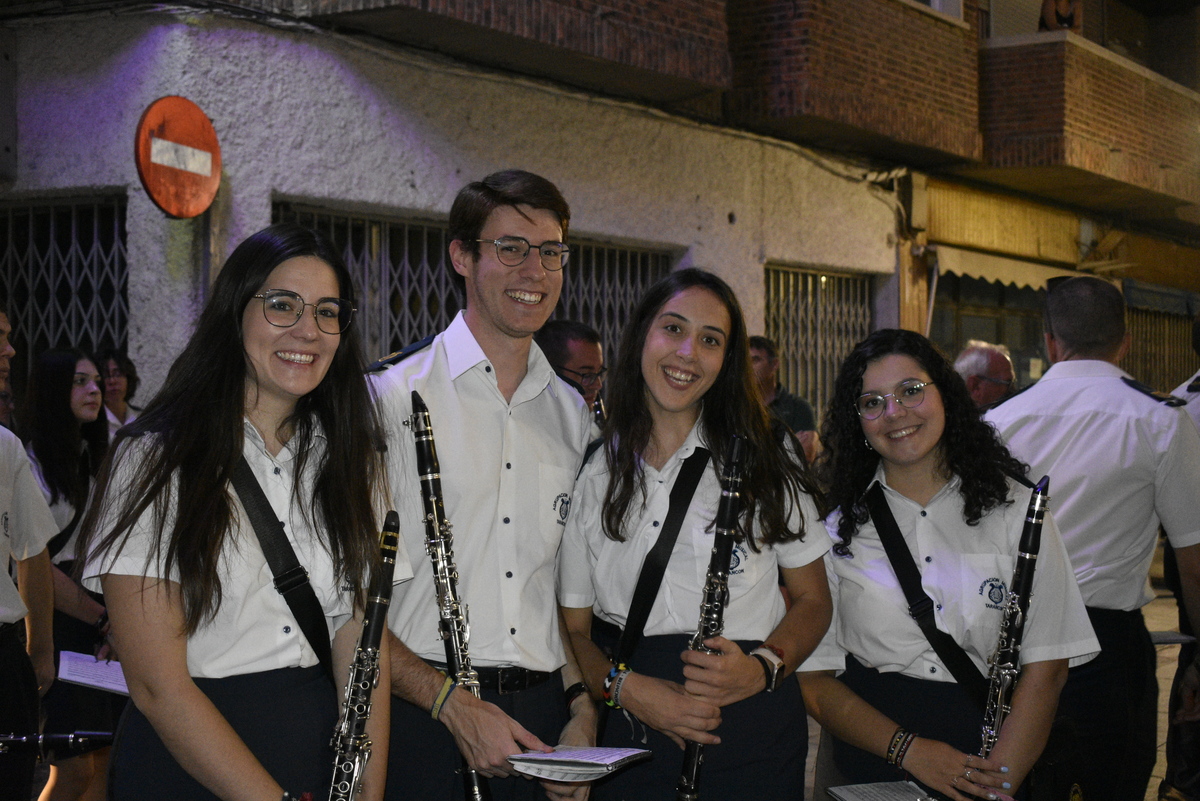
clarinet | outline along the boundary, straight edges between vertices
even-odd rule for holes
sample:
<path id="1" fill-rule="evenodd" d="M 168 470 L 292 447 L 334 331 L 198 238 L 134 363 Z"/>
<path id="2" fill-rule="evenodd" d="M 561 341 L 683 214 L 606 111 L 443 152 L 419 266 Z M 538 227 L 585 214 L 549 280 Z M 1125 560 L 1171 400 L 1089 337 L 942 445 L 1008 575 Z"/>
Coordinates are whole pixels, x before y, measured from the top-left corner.
<path id="1" fill-rule="evenodd" d="M 1048 494 L 1049 477 L 1044 475 L 1032 492 L 1020 541 L 1019 551 L 1009 593 L 1005 602 L 997 646 L 990 658 L 989 686 L 982 728 L 981 756 L 987 757 L 995 745 L 1006 716 L 1011 712 L 1011 697 L 1020 672 L 1019 655 L 1032 588 L 1033 577 L 1040 546 L 1041 531 L 1049 498 Z"/>
<path id="2" fill-rule="evenodd" d="M 73 753 L 100 746 L 109 745 L 113 742 L 114 736 L 112 732 L 103 732 L 78 730 L 70 733 L 34 734 L 23 735 L 13 734 L 0 734 L 0 755 L 14 753 L 34 751 L 40 760 L 44 760 L 48 749 Z"/>
<path id="3" fill-rule="evenodd" d="M 450 522 L 445 517 L 440 477 L 440 469 L 428 409 L 418 392 L 412 391 L 413 414 L 408 422 L 414 432 L 417 464 L 420 481 L 426 531 L 426 549 L 432 562 L 441 636 L 444 642 L 448 672 L 458 685 L 480 698 L 478 675 L 472 666 L 468 650 L 469 630 L 466 605 L 459 600 L 457 587 L 458 575 L 453 556 L 453 540 Z M 475 770 L 469 768 L 464 758 L 462 771 L 467 801 L 490 801 L 491 795 L 486 779 Z"/>
<path id="4" fill-rule="evenodd" d="M 715 520 L 715 535 L 701 605 L 698 629 L 689 644 L 690 650 L 708 653 L 717 653 L 703 645 L 704 640 L 720 635 L 723 631 L 724 609 L 728 602 L 728 580 L 733 546 L 735 539 L 740 509 L 740 489 L 744 446 L 745 440 L 735 434 L 731 439 L 728 455 L 722 477 L 722 492 Z M 688 740 L 677 789 L 677 801 L 696 801 L 699 796 L 699 775 L 703 760 L 703 745 Z"/>
<path id="5" fill-rule="evenodd" d="M 375 569 L 368 596 L 360 638 L 349 672 L 342 712 L 331 743 L 335 754 L 333 776 L 329 796 L 329 801 L 352 801 L 361 790 L 363 772 L 371 754 L 372 743 L 365 732 L 371 711 L 371 696 L 380 679 L 379 663 L 381 638 L 387 623 L 387 610 L 390 603 L 399 532 L 399 519 L 396 511 L 388 511 L 381 534 L 381 562 Z"/>

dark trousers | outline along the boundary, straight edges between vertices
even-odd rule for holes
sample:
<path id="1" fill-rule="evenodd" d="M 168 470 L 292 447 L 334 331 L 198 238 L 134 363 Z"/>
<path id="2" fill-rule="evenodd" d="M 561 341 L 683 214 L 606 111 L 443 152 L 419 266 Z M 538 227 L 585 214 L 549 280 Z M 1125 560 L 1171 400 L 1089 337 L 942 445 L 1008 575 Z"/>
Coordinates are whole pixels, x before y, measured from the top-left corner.
<path id="1" fill-rule="evenodd" d="M 19 635 L 24 622 L 18 622 L 0 630 L 0 722 L 0 733 L 22 736 L 37 734 L 38 729 L 38 705 L 37 682 L 32 666 Z M 29 801 L 32 791 L 32 784 L 37 749 L 28 748 L 0 754 L 0 801 Z"/>
<path id="2" fill-rule="evenodd" d="M 338 701 L 335 690 L 322 666 L 303 668 L 291 668 L 217 679 L 194 679 L 197 686 L 204 692 L 271 776 L 295 796 L 308 791 L 318 798 L 328 798 L 334 757 L 330 744 L 338 716 Z M 131 702 L 124 711 L 113 748 L 109 777 L 109 801 L 216 801 L 217 797 L 192 778 L 175 760 L 143 714 Z"/>
<path id="3" fill-rule="evenodd" d="M 1156 657 L 1141 612 L 1088 608 L 1088 613 L 1102 650 L 1094 660 L 1071 669 L 1060 699 L 1059 714 L 1073 722 L 1077 738 L 1075 747 L 1049 794 L 1043 796 L 1039 786 L 1039 797 L 1068 800 L 1073 785 L 1078 785 L 1086 801 L 1142 801 L 1156 761 L 1157 721 L 1157 700 Z"/>
<path id="4" fill-rule="evenodd" d="M 1172 788 L 1191 798 L 1200 800 L 1200 722 L 1186 722 L 1178 724 L 1168 724 L 1166 742 L 1166 764 L 1165 779 L 1160 785 L 1160 794 Z M 1164 575 L 1167 584 L 1175 594 L 1178 609 L 1179 631 L 1184 634 L 1194 635 L 1195 631 L 1187 615 L 1182 599 L 1177 564 L 1173 549 L 1168 542 L 1164 547 Z M 1197 647 L 1194 642 L 1181 646 L 1175 675 L 1172 684 L 1168 708 L 1168 720 L 1175 715 L 1179 708 L 1179 685 L 1185 671 L 1195 658 Z"/>
<path id="5" fill-rule="evenodd" d="M 700 797 L 708 801 L 741 801 L 745 799 L 786 799 L 800 801 L 804 798 L 804 769 L 807 752 L 807 718 L 798 683 L 789 677 L 775 693 L 760 693 L 721 709 L 722 722 L 715 732 L 723 742 L 705 747 L 698 785 Z M 653 755 L 650 760 L 637 763 L 594 785 L 592 797 L 598 801 L 642 801 L 674 798 L 685 753 L 665 735 L 618 710 L 609 710 L 602 745 L 614 747 L 649 748 Z M 639 673 L 683 683 L 681 652 L 688 647 L 688 635 L 642 637 L 629 666 Z M 757 642 L 738 642 L 747 651 L 757 646 Z"/>
<path id="6" fill-rule="evenodd" d="M 392 701 L 390 747 L 385 801 L 456 801 L 465 798 L 461 755 L 448 729 L 440 722 L 432 719 L 429 712 L 394 696 Z M 561 673 L 556 671 L 548 680 L 534 687 L 517 692 L 501 694 L 488 690 L 482 692 L 482 699 L 494 704 L 549 746 L 555 745 L 568 719 Z M 500 779 L 486 779 L 494 801 L 538 801 L 546 797 L 538 782 L 521 776 Z"/>

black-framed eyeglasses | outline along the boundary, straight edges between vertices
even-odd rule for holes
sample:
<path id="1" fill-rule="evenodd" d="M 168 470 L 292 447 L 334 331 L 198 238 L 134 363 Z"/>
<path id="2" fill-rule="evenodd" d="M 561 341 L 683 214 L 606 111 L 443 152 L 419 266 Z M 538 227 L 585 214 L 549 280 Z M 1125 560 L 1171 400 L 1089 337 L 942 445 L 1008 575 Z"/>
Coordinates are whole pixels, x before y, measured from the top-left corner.
<path id="1" fill-rule="evenodd" d="M 598 372 L 588 373 L 581 372 L 564 367 L 559 367 L 560 371 L 573 374 L 578 377 L 578 382 L 581 386 L 590 387 L 599 381 L 603 379 L 607 372 L 607 367 L 601 368 Z"/>
<path id="2" fill-rule="evenodd" d="M 497 258 L 504 266 L 515 267 L 520 266 L 526 259 L 531 249 L 538 250 L 542 267 L 549 271 L 560 271 L 568 262 L 570 247 L 561 242 L 547 241 L 537 245 L 533 245 L 523 237 L 513 236 L 506 236 L 494 240 L 484 239 L 475 240 L 480 243 L 490 243 L 495 246 Z"/>
<path id="3" fill-rule="evenodd" d="M 887 399 L 892 398 L 901 406 L 907 408 L 915 408 L 923 402 L 925 395 L 925 388 L 934 384 L 931 382 L 905 381 L 898 385 L 892 393 L 883 394 L 877 393 L 867 393 L 858 397 L 855 403 L 855 409 L 859 416 L 867 420 L 873 420 L 881 416 L 887 408 Z"/>
<path id="4" fill-rule="evenodd" d="M 311 306 L 318 329 L 324 333 L 334 335 L 342 333 L 350 326 L 355 309 L 349 300 L 337 298 L 321 298 L 315 303 L 306 303 L 300 295 L 289 290 L 271 289 L 251 296 L 263 300 L 263 311 L 266 321 L 274 326 L 286 328 L 294 326 L 303 314 L 305 308 Z"/>

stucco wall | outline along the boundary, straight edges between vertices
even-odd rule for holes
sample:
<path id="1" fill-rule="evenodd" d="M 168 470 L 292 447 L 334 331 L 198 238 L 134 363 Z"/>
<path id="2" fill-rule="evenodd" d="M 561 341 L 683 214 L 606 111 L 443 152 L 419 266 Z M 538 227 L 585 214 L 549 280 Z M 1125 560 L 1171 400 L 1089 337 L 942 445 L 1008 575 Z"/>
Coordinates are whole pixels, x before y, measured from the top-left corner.
<path id="1" fill-rule="evenodd" d="M 460 185 L 502 167 L 523 167 L 555 180 L 572 205 L 574 235 L 672 248 L 682 254 L 682 263 L 717 271 L 737 289 L 754 331 L 763 321 L 762 265 L 768 261 L 874 272 L 894 271 L 894 212 L 864 185 L 833 174 L 852 169 L 783 143 L 700 125 L 649 110 L 417 54 L 369 45 L 304 27 L 281 28 L 212 14 L 158 12 L 40 20 L 12 25 L 17 37 L 18 164 L 16 181 L 0 185 L 0 197 L 117 187 L 127 191 L 132 357 L 142 369 L 148 399 L 191 330 L 201 283 L 193 239 L 202 234 L 196 222 L 170 220 L 153 206 L 139 183 L 132 155 L 134 130 L 144 107 L 160 96 L 180 93 L 200 105 L 213 121 L 221 143 L 225 177 L 214 215 L 218 261 L 241 239 L 268 223 L 274 196 L 443 218 Z"/>

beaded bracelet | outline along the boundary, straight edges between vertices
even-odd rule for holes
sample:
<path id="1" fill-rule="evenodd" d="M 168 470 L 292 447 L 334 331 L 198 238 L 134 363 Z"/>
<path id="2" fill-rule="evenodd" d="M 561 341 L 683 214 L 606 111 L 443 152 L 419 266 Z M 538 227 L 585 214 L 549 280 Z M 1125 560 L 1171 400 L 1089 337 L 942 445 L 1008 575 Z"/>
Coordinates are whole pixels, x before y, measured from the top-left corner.
<path id="1" fill-rule="evenodd" d="M 431 709 L 430 714 L 434 720 L 439 720 L 440 713 L 443 707 L 453 690 L 458 686 L 452 677 L 447 676 L 437 697 Z"/>
<path id="2" fill-rule="evenodd" d="M 629 672 L 629 668 L 623 663 L 618 663 L 611 668 L 604 681 L 603 688 L 603 696 L 605 704 L 612 708 L 617 709 L 621 708 L 614 697 L 613 690 L 614 683 L 624 674 Z"/>
<path id="3" fill-rule="evenodd" d="M 897 749 L 907 733 L 902 727 L 898 727 L 892 736 L 886 752 L 886 761 L 890 764 L 895 764 L 895 757 Z"/>
<path id="4" fill-rule="evenodd" d="M 896 757 L 894 764 L 898 767 L 903 767 L 903 762 L 908 750 L 912 743 L 918 736 L 914 733 L 907 733 L 904 740 L 897 750 Z"/>

